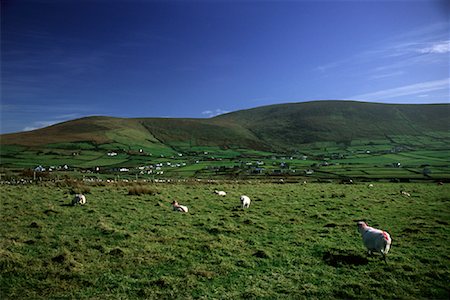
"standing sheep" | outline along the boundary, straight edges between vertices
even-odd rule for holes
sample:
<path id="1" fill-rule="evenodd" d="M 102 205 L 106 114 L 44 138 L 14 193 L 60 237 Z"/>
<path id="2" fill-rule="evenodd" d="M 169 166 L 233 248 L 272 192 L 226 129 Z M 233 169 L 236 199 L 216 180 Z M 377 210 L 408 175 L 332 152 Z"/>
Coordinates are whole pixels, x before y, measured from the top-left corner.
<path id="1" fill-rule="evenodd" d="M 187 213 L 188 211 L 188 207 L 183 205 L 181 205 L 176 201 L 174 201 L 173 200 L 172 205 L 174 211 L 183 212 Z"/>
<path id="2" fill-rule="evenodd" d="M 249 208 L 251 201 L 249 197 L 245 195 L 242 195 L 240 198 L 241 204 L 243 209 L 244 208 Z"/>
<path id="3" fill-rule="evenodd" d="M 74 205 L 74 206 L 78 204 L 82 205 L 86 204 L 86 197 L 82 194 L 76 194 L 73 199 L 72 201 L 72 205 Z"/>
<path id="4" fill-rule="evenodd" d="M 363 242 L 368 251 L 369 255 L 371 255 L 372 251 L 380 252 L 383 256 L 386 263 L 386 256 L 390 249 L 391 244 L 392 240 L 389 234 L 385 231 L 384 231 L 368 226 L 365 222 L 361 221 L 357 223 L 358 227 L 358 230 L 362 237 Z"/>

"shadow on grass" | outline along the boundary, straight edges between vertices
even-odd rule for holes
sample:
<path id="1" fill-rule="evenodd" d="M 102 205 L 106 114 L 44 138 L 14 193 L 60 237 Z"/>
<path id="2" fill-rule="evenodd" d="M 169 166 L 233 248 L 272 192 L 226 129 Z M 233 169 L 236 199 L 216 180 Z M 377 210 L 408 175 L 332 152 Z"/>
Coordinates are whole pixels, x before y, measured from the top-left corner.
<path id="1" fill-rule="evenodd" d="M 368 264 L 368 259 L 362 255 L 358 254 L 353 251 L 336 249 L 331 249 L 324 252 L 323 257 L 324 262 L 329 265 L 335 267 L 342 265 L 364 265 Z"/>

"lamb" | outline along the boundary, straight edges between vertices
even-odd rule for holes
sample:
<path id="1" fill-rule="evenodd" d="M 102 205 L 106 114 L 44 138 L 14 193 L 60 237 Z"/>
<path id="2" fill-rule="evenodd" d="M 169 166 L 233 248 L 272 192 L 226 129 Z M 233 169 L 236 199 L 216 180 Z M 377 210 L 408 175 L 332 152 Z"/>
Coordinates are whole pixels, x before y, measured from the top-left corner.
<path id="1" fill-rule="evenodd" d="M 240 199 L 242 207 L 243 208 L 249 208 L 251 201 L 249 197 L 245 195 L 241 195 Z"/>
<path id="2" fill-rule="evenodd" d="M 225 191 L 221 191 L 215 190 L 214 193 L 220 196 L 226 196 L 226 192 Z"/>
<path id="3" fill-rule="evenodd" d="M 363 242 L 368 251 L 368 254 L 371 255 L 373 251 L 380 252 L 383 256 L 384 261 L 386 262 L 386 256 L 390 249 L 391 244 L 392 240 L 389 234 L 385 231 L 384 231 L 368 226 L 365 222 L 361 221 L 357 223 L 358 227 L 358 231 L 359 231 L 362 237 Z"/>
<path id="4" fill-rule="evenodd" d="M 72 201 L 72 205 L 74 205 L 74 206 L 78 204 L 82 205 L 86 204 L 86 197 L 82 194 L 76 194 Z"/>
<path id="5" fill-rule="evenodd" d="M 177 201 L 173 201 L 172 204 L 173 210 L 175 211 L 187 213 L 188 211 L 188 207 L 183 205 L 180 205 Z"/>
<path id="6" fill-rule="evenodd" d="M 373 188 L 375 186 L 373 184 L 369 184 L 368 186 L 369 188 Z"/>

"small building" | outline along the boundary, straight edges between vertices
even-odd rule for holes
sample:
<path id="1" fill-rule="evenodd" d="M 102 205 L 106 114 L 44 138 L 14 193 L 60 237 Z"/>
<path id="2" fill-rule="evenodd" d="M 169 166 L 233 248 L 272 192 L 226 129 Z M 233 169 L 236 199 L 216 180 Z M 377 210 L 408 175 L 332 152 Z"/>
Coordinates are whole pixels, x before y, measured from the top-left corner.
<path id="1" fill-rule="evenodd" d="M 304 173 L 307 175 L 312 175 L 314 172 L 314 170 L 310 169 L 306 169 L 308 170 L 304 170 Z"/>
<path id="2" fill-rule="evenodd" d="M 34 170 L 36 172 L 43 172 L 47 170 L 42 166 L 41 165 L 37 166 Z"/>

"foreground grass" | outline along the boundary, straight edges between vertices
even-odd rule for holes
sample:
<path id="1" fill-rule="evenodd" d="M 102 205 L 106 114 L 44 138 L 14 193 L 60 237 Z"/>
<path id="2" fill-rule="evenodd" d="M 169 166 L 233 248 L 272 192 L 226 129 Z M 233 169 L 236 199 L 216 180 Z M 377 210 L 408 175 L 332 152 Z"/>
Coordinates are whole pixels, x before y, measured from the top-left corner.
<path id="1" fill-rule="evenodd" d="M 126 186 L 87 187 L 87 206 L 69 207 L 71 186 L 1 186 L 0 299 L 37 299 L 60 298 L 118 299 L 127 298 L 172 299 L 209 298 L 221 299 L 262 298 L 368 298 L 372 299 L 391 298 L 409 299 L 416 298 L 448 299 L 450 276 L 450 229 L 450 190 L 447 185 L 423 184 L 377 184 L 371 189 L 364 184 L 350 185 L 320 184 L 274 184 L 240 183 L 146 185 L 142 195 L 129 195 L 131 188 Z M 394 240 L 387 265 L 377 256 L 367 258 L 354 221 L 364 219 L 371 225 L 389 231 Z M 171 212 L 170 202 L 175 199 L 191 208 L 189 214 Z M 249 210 L 239 209 L 240 194 L 247 194 L 253 201 Z M 223 189 L 229 193 L 222 198 L 212 193 L 214 189 Z M 411 197 L 400 196 L 399 189 L 410 191 Z"/>

